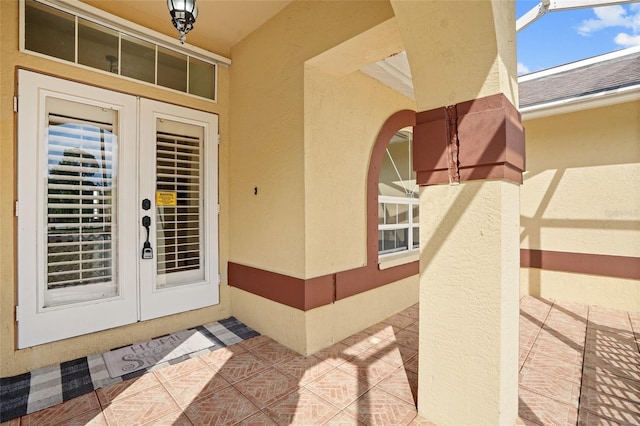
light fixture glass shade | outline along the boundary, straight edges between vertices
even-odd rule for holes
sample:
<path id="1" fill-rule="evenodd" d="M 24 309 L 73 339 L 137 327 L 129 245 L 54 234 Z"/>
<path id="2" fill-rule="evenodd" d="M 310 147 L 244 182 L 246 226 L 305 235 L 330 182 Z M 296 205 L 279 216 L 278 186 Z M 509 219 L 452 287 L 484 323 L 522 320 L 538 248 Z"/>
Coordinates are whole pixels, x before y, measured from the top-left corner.
<path id="1" fill-rule="evenodd" d="M 197 6 L 195 0 L 167 0 L 167 6 L 171 15 L 174 27 L 178 30 L 180 42 L 184 43 L 187 33 L 192 29 L 198 14 Z"/>

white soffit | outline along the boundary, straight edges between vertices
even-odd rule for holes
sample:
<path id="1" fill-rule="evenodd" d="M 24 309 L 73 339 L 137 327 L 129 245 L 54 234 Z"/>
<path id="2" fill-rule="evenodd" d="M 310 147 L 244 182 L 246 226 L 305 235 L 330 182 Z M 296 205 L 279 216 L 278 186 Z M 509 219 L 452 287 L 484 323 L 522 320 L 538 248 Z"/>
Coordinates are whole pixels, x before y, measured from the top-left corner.
<path id="1" fill-rule="evenodd" d="M 377 80 L 403 95 L 415 100 L 415 97 L 411 73 L 406 53 L 404 51 L 377 62 L 364 67 L 360 70 L 367 75 Z"/>

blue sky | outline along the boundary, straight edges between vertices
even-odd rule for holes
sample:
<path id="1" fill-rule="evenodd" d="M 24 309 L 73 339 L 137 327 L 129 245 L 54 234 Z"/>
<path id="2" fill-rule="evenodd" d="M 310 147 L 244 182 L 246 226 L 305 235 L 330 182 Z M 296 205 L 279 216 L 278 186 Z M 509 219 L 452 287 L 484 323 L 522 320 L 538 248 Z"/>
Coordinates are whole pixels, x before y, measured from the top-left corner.
<path id="1" fill-rule="evenodd" d="M 640 45 L 640 1 L 632 3 L 594 8 L 549 12 L 518 33 L 517 41 L 518 57 L 518 74 L 525 74 L 630 47 Z M 516 0 L 516 14 L 518 18 L 538 4 L 541 0 Z"/>

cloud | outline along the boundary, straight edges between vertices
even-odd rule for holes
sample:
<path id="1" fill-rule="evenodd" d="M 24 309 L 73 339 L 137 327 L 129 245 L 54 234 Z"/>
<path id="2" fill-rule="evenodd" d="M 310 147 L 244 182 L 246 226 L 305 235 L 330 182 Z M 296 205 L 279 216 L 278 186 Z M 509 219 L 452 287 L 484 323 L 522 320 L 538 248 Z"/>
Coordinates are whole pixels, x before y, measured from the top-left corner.
<path id="1" fill-rule="evenodd" d="M 525 74 L 529 73 L 530 71 L 528 67 L 522 63 L 518 61 L 517 66 L 517 73 L 518 75 Z"/>
<path id="2" fill-rule="evenodd" d="M 606 6 L 592 9 L 597 18 L 583 20 L 576 30 L 580 35 L 587 36 L 594 32 L 607 28 L 614 27 L 620 27 L 632 30 L 634 37 L 640 28 L 640 4 L 634 3 L 627 9 L 620 5 Z"/>
<path id="3" fill-rule="evenodd" d="M 625 47 L 640 46 L 640 35 L 632 35 L 624 33 L 619 33 L 614 39 L 615 43 L 621 46 Z"/>

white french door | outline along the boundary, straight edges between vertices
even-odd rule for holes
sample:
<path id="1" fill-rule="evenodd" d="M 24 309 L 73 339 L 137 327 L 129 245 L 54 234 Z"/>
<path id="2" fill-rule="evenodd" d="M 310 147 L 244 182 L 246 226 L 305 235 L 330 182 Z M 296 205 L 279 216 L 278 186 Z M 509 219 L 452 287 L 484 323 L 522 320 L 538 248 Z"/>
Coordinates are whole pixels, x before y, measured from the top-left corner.
<path id="1" fill-rule="evenodd" d="M 21 70 L 19 74 L 18 156 L 18 347 L 24 348 L 218 303 L 217 258 L 217 146 L 214 137 L 217 133 L 217 116 L 141 99 L 132 96 Z"/>
<path id="2" fill-rule="evenodd" d="M 150 210 L 141 209 L 141 217 L 150 217 L 149 242 L 154 254 L 153 259 L 142 259 L 140 266 L 140 312 L 142 320 L 154 318 L 219 303 L 217 260 L 218 256 L 217 231 L 217 145 L 214 141 L 217 134 L 217 116 L 150 100 L 142 99 L 140 105 L 140 198 L 149 200 Z M 145 229 L 142 239 L 147 237 Z M 211 188 L 212 194 L 206 192 Z"/>

